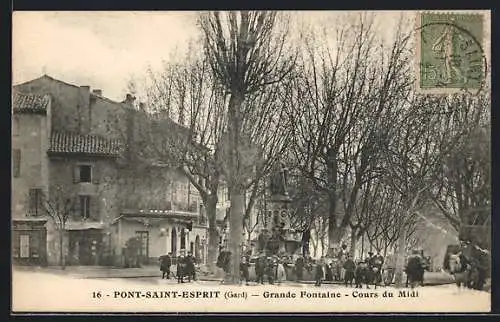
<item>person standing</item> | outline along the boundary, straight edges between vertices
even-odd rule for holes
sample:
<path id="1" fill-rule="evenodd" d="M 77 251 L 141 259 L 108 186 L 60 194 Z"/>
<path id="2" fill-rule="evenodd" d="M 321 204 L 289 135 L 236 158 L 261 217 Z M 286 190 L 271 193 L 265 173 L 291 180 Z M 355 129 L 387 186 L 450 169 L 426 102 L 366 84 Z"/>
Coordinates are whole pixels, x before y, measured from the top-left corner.
<path id="1" fill-rule="evenodd" d="M 184 278 L 186 271 L 186 260 L 183 254 L 182 254 L 178 257 L 177 262 L 177 273 L 178 283 L 186 283 L 184 282 Z"/>
<path id="2" fill-rule="evenodd" d="M 286 280 L 286 273 L 282 259 L 279 259 L 277 265 L 277 282 L 280 284 L 284 281 Z"/>
<path id="3" fill-rule="evenodd" d="M 299 256 L 296 261 L 295 266 L 296 277 L 297 281 L 299 281 L 303 279 L 303 278 L 304 258 L 301 256 Z"/>
<path id="4" fill-rule="evenodd" d="M 162 279 L 166 278 L 165 277 L 166 274 L 168 280 L 169 279 L 170 279 L 171 268 L 172 262 L 172 256 L 171 258 L 172 253 L 170 252 L 166 255 L 162 256 L 159 258 L 160 264 L 160 270 L 162 273 Z"/>
<path id="5" fill-rule="evenodd" d="M 257 260 L 256 263 L 255 267 L 256 277 L 256 282 L 262 284 L 264 284 L 264 276 L 266 268 L 266 259 L 264 255 L 262 253 Z"/>
<path id="6" fill-rule="evenodd" d="M 276 277 L 277 262 L 276 262 L 275 258 L 269 258 L 268 261 L 267 269 L 267 273 L 269 284 L 273 285 Z"/>
<path id="7" fill-rule="evenodd" d="M 195 258 L 193 257 L 191 252 L 188 252 L 188 254 L 186 258 L 185 257 L 186 270 L 186 274 L 188 278 L 188 282 L 191 282 L 191 279 L 196 280 L 196 279 Z"/>
<path id="8" fill-rule="evenodd" d="M 323 256 L 318 262 L 316 265 L 315 272 L 315 282 L 316 280 L 315 286 L 321 286 L 322 281 L 324 277 L 324 273 L 323 269 L 324 263 Z"/>
<path id="9" fill-rule="evenodd" d="M 343 265 L 343 269 L 345 270 L 344 277 L 344 283 L 345 283 L 346 288 L 348 283 L 352 288 L 353 281 L 355 277 L 355 272 L 356 266 L 353 260 L 351 255 L 349 254 Z"/>
<path id="10" fill-rule="evenodd" d="M 240 265 L 240 272 L 241 276 L 240 280 L 243 279 L 245 280 L 246 285 L 249 285 L 249 261 L 248 261 L 246 256 L 244 256 L 241 258 Z"/>

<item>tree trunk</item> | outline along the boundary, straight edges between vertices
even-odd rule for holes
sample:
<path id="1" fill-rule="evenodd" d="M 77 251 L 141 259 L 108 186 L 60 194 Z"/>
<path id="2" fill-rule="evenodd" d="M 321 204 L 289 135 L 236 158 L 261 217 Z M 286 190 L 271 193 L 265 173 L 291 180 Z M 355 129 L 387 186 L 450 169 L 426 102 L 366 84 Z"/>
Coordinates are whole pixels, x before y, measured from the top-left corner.
<path id="1" fill-rule="evenodd" d="M 337 222 L 336 205 L 337 207 L 337 196 L 336 192 L 337 184 L 337 174 L 338 170 L 337 161 L 337 155 L 336 151 L 331 147 L 328 152 L 327 172 L 328 174 L 328 182 L 330 185 L 329 197 L 328 222 L 328 247 L 329 245 L 328 253 L 333 255 L 333 249 L 338 247 L 341 239 L 339 226 Z"/>
<path id="2" fill-rule="evenodd" d="M 64 250 L 64 228 L 59 231 L 60 255 L 60 265 L 63 270 L 65 269 L 65 265 L 66 265 L 65 261 Z"/>
<path id="3" fill-rule="evenodd" d="M 364 249 L 365 251 L 364 247 L 365 233 L 363 233 L 363 235 L 361 237 L 361 251 L 360 258 L 363 259 L 364 255 Z"/>
<path id="4" fill-rule="evenodd" d="M 323 233 L 320 238 L 321 246 L 321 256 L 324 256 L 325 255 L 325 251 L 327 251 L 325 246 L 326 246 L 325 240 L 324 236 L 325 237 Z"/>
<path id="5" fill-rule="evenodd" d="M 231 266 L 230 271 L 231 273 L 227 281 L 230 284 L 234 284 L 239 283 L 241 251 L 243 236 L 243 223 L 242 223 L 244 212 L 244 197 L 243 193 L 234 190 L 231 194 L 231 202 L 229 224 L 230 233 L 229 246 L 229 250 L 231 253 Z"/>
<path id="6" fill-rule="evenodd" d="M 328 256 L 334 256 L 335 254 L 335 250 L 339 251 L 340 245 L 344 231 L 344 228 L 340 227 L 331 227 L 330 223 L 329 222 L 328 241 L 328 253 L 327 251 Z"/>
<path id="7" fill-rule="evenodd" d="M 230 229 L 229 250 L 231 252 L 230 267 L 230 274 L 226 279 L 228 283 L 235 284 L 239 282 L 239 271 L 242 241 L 243 227 L 243 222 L 245 211 L 245 201 L 244 176 L 242 172 L 241 165 L 244 161 L 241 157 L 240 149 L 241 139 L 241 107 L 243 103 L 244 97 L 239 87 L 232 89 L 229 105 L 228 113 L 229 117 L 228 124 L 229 144 L 228 173 L 230 198 L 229 231 Z"/>
<path id="8" fill-rule="evenodd" d="M 398 241 L 398 243 L 396 260 L 395 281 L 395 285 L 398 289 L 404 286 L 403 276 L 404 264 L 405 251 L 406 229 L 402 229 Z"/>
<path id="9" fill-rule="evenodd" d="M 313 250 L 313 257 L 316 257 L 317 255 L 318 242 L 319 242 L 317 237 L 318 235 L 315 228 L 314 233 L 316 234 L 316 238 L 312 238 L 312 236 L 311 234 L 310 244 L 312 244 Z"/>
<path id="10" fill-rule="evenodd" d="M 210 272 L 215 272 L 215 268 L 218 252 L 219 235 L 217 230 L 216 211 L 216 200 L 209 199 L 207 200 L 206 209 L 208 220 L 209 225 L 208 226 L 208 241 L 207 260 L 207 264 Z"/>
<path id="11" fill-rule="evenodd" d="M 350 254 L 352 258 L 355 258 L 356 246 L 357 240 L 357 236 L 356 229 L 352 229 L 351 231 L 350 248 Z"/>

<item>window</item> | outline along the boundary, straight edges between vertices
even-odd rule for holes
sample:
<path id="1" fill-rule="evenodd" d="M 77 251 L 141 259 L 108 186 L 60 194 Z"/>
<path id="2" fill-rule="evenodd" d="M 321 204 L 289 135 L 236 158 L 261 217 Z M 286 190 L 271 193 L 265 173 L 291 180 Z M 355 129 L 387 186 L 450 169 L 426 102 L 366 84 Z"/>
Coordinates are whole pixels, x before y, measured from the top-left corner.
<path id="1" fill-rule="evenodd" d="M 30 256 L 30 240 L 29 235 L 20 235 L 20 258 L 29 258 Z"/>
<path id="2" fill-rule="evenodd" d="M 138 238 L 141 243 L 141 247 L 139 251 L 139 255 L 145 259 L 147 259 L 149 256 L 149 232 L 147 231 L 136 231 L 136 234 Z"/>
<path id="3" fill-rule="evenodd" d="M 21 150 L 19 149 L 14 149 L 13 152 L 13 176 L 17 178 L 18 177 L 20 176 L 21 164 Z"/>
<path id="4" fill-rule="evenodd" d="M 41 214 L 42 210 L 42 206 L 41 202 L 42 196 L 42 189 L 38 188 L 33 188 L 29 189 L 29 212 L 31 216 L 38 216 Z"/>
<path id="5" fill-rule="evenodd" d="M 84 219 L 88 219 L 90 216 L 90 196 L 86 195 L 84 196 L 80 196 L 80 213 L 82 218 Z"/>
<path id="6" fill-rule="evenodd" d="M 181 249 L 185 250 L 186 248 L 186 234 L 185 229 L 182 229 L 181 232 L 181 236 L 180 245 Z"/>
<path id="7" fill-rule="evenodd" d="M 89 165 L 80 165 L 79 168 L 79 182 L 81 182 L 90 183 L 92 180 L 92 167 Z"/>
<path id="8" fill-rule="evenodd" d="M 12 124 L 12 132 L 13 136 L 19 136 L 20 126 L 19 118 L 16 116 L 14 116 Z"/>

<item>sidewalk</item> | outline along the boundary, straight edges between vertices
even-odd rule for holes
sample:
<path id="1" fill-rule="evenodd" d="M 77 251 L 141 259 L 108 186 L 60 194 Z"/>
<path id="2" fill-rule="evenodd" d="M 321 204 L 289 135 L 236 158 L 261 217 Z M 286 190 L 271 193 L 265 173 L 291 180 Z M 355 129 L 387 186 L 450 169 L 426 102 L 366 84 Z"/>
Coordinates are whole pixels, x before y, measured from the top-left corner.
<path id="1" fill-rule="evenodd" d="M 39 272 L 83 278 L 95 279 L 98 278 L 149 278 L 156 277 L 161 278 L 162 274 L 158 266 L 152 265 L 147 265 L 140 268 L 126 268 L 102 266 L 67 266 L 64 270 L 60 267 L 55 266 L 51 267 L 14 266 L 13 270 Z M 219 281 L 222 279 L 215 276 L 204 275 L 200 273 L 197 279 L 209 281 Z M 175 265 L 172 268 L 172 273 L 175 274 Z"/>
<path id="2" fill-rule="evenodd" d="M 63 270 L 58 266 L 48 267 L 16 266 L 12 269 L 19 271 L 26 271 L 46 273 L 61 275 L 71 276 L 84 279 L 129 278 L 161 278 L 162 274 L 157 265 L 148 265 L 140 268 L 129 268 L 98 266 L 68 266 Z M 430 272 L 426 274 L 424 285 L 436 285 L 449 284 L 453 283 L 452 277 L 446 274 L 434 272 Z M 219 274 L 209 275 L 207 273 L 197 272 L 197 279 L 203 281 L 222 281 L 223 277 Z M 314 284 L 315 280 L 302 280 L 297 283 L 304 284 Z M 323 281 L 322 284 L 343 284 L 342 282 L 334 281 Z M 172 274 L 175 275 L 176 267 L 172 265 Z"/>

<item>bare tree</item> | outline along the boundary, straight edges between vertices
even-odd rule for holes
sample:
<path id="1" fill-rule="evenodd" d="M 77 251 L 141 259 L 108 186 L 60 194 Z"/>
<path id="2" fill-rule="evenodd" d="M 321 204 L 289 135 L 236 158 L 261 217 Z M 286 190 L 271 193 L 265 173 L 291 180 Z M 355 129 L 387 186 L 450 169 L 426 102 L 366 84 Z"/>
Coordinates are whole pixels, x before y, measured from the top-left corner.
<path id="1" fill-rule="evenodd" d="M 385 49 L 375 38 L 372 17 L 360 15 L 353 23 L 352 17 L 336 34 L 335 50 L 309 38 L 305 38 L 305 51 L 300 64 L 300 77 L 296 82 L 296 103 L 291 105 L 295 124 L 294 143 L 297 160 L 302 160 L 300 167 L 303 174 L 313 182 L 315 191 L 328 197 L 329 211 L 329 249 L 336 248 L 350 224 L 358 195 L 363 185 L 379 172 L 378 164 L 383 146 L 387 144 L 387 118 L 405 97 L 412 83 L 406 76 L 409 67 L 408 38 L 401 29 L 397 28 L 396 36 L 389 49 Z M 340 217 L 337 208 L 339 197 L 344 198 L 346 206 Z M 343 191 L 340 175 L 346 180 L 348 189 Z"/>
<path id="2" fill-rule="evenodd" d="M 446 102 L 450 112 L 450 122 L 452 126 L 446 135 L 449 137 L 458 136 L 455 145 L 447 155 L 440 172 L 437 173 L 440 184 L 433 192 L 433 202 L 441 212 L 458 232 L 462 225 L 488 225 L 491 217 L 491 138 L 489 122 L 490 95 L 483 93 L 476 97 L 472 97 L 463 95 L 455 96 Z"/>
<path id="3" fill-rule="evenodd" d="M 76 204 L 75 198 L 69 197 L 67 190 L 65 190 L 63 186 L 53 185 L 50 188 L 48 197 L 43 198 L 43 203 L 44 209 L 49 218 L 52 220 L 58 233 L 59 241 L 59 248 L 60 254 L 59 261 L 60 265 L 64 270 L 66 265 L 64 247 L 64 236 L 66 232 L 66 223 L 75 210 Z"/>
<path id="4" fill-rule="evenodd" d="M 147 84 L 148 108 L 150 113 L 156 116 L 156 126 L 146 128 L 142 135 L 148 138 L 141 148 L 144 154 L 158 158 L 163 162 L 168 163 L 181 171 L 198 191 L 203 203 L 208 221 L 208 249 L 207 260 L 209 267 L 213 269 L 216 258 L 219 238 L 218 233 L 216 211 L 219 187 L 223 176 L 221 149 L 220 143 L 223 138 L 227 124 L 227 111 L 223 92 L 214 83 L 206 59 L 194 57 L 186 59 L 179 63 L 165 63 L 164 69 L 159 72 L 150 71 Z"/>
<path id="5" fill-rule="evenodd" d="M 286 21 L 277 17 L 281 15 L 275 12 L 254 12 L 242 11 L 225 13 L 213 12 L 205 13 L 200 16 L 199 22 L 204 38 L 205 53 L 218 84 L 222 86 L 228 95 L 228 135 L 227 178 L 230 194 L 231 207 L 230 212 L 230 244 L 232 271 L 232 282 L 236 282 L 239 277 L 239 268 L 244 211 L 244 199 L 248 178 L 247 167 L 252 164 L 254 160 L 243 157 L 242 144 L 251 140 L 251 133 L 245 132 L 244 124 L 249 114 L 254 114 L 253 109 L 244 106 L 252 107 L 248 104 L 249 97 L 271 85 L 281 83 L 294 67 L 293 51 L 287 48 L 287 34 L 286 29 L 277 31 L 277 24 Z M 293 53 L 289 60 L 288 53 Z"/>
<path id="6" fill-rule="evenodd" d="M 440 185 L 440 181 L 436 175 L 442 168 L 445 158 L 456 144 L 462 140 L 464 133 L 463 129 L 457 128 L 450 120 L 453 114 L 448 105 L 450 101 L 448 97 L 432 96 L 423 96 L 413 95 L 407 105 L 403 106 L 392 118 L 395 125 L 391 131 L 391 143 L 384 154 L 383 165 L 386 173 L 384 179 L 394 192 L 400 197 L 401 211 L 398 223 L 403 226 L 427 203 L 434 188 Z M 407 239 L 407 230 L 403 230 L 398 239 L 398 253 L 396 265 L 396 284 L 400 287 Z"/>

